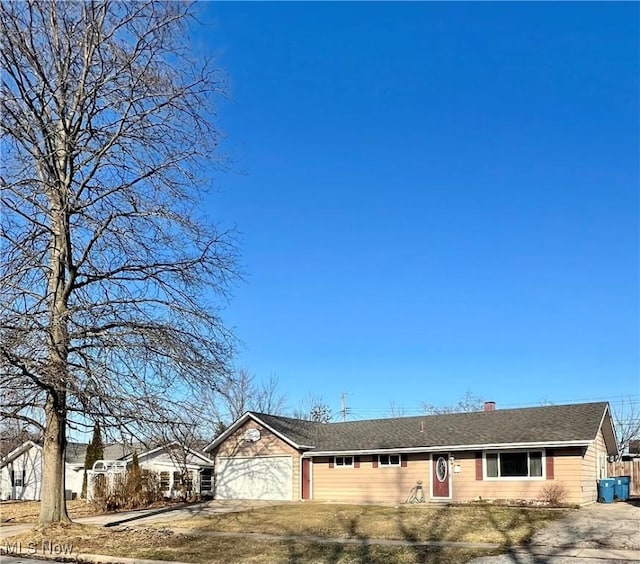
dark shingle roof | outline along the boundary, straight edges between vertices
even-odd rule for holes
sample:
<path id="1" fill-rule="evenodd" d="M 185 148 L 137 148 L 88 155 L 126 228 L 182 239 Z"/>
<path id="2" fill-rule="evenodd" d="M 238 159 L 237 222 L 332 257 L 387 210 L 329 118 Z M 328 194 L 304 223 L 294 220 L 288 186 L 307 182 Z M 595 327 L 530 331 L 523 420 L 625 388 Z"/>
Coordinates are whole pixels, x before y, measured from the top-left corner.
<path id="1" fill-rule="evenodd" d="M 347 451 L 468 445 L 511 444 L 518 443 L 541 443 L 561 441 L 589 441 L 596 438 L 607 402 L 549 406 L 464 413 L 369 420 L 324 424 L 283 417 L 261 414 L 254 414 L 261 420 L 275 430 L 299 445 L 313 446 L 315 451 Z"/>
<path id="2" fill-rule="evenodd" d="M 324 425 L 315 422 L 302 420 L 298 419 L 253 412 L 253 414 L 270 427 L 295 443 L 301 446 L 312 446 L 317 443 L 318 435 L 318 427 Z"/>
<path id="3" fill-rule="evenodd" d="M 88 444 L 82 443 L 68 442 L 66 449 L 66 462 L 70 464 L 79 465 L 84 465 Z M 103 446 L 105 460 L 117 460 L 126 456 L 132 452 L 131 448 L 126 445 L 118 443 Z"/>
<path id="4" fill-rule="evenodd" d="M 66 447 L 65 456 L 66 462 L 70 464 L 84 464 L 86 452 L 88 446 L 86 443 L 82 443 L 68 442 Z"/>

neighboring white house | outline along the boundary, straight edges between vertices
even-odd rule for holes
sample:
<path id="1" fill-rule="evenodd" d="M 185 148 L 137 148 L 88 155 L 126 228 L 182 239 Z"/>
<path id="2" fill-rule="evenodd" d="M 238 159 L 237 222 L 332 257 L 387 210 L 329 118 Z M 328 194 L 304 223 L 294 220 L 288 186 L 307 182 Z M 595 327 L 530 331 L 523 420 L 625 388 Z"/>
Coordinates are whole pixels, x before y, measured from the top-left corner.
<path id="1" fill-rule="evenodd" d="M 157 473 L 159 477 L 161 488 L 167 496 L 182 486 L 183 472 L 186 471 L 191 482 L 191 490 L 203 496 L 213 496 L 212 470 L 214 464 L 212 460 L 202 453 L 180 445 L 176 442 L 175 442 L 138 454 L 138 459 L 141 469 Z M 133 455 L 131 454 L 123 460 L 131 462 Z"/>
<path id="2" fill-rule="evenodd" d="M 138 453 L 138 462 L 141 470 L 155 473 L 158 477 L 160 487 L 165 497 L 171 497 L 186 485 L 190 491 L 206 497 L 213 496 L 213 461 L 205 455 L 197 451 L 174 442 Z M 113 475 L 123 472 L 125 467 L 131 463 L 133 458 L 133 452 L 119 459 L 107 458 L 96 462 L 92 471 L 88 472 L 90 489 L 93 485 L 96 474 L 105 474 L 110 481 Z M 92 499 L 92 491 L 88 491 L 88 498 Z M 185 479 L 189 481 L 189 484 L 184 484 Z M 117 461 L 125 464 L 113 464 Z"/>
<path id="3" fill-rule="evenodd" d="M 33 441 L 26 441 L 3 458 L 0 462 L 0 500 L 40 500 L 42 484 L 42 447 Z M 65 495 L 67 499 L 79 498 L 82 491 L 84 472 L 84 466 L 87 444 L 68 442 L 65 454 Z M 113 444 L 104 446 L 105 456 L 116 458 L 121 458 L 130 453 L 130 449 L 120 444 Z"/>
<path id="4" fill-rule="evenodd" d="M 81 494 L 84 477 L 84 465 L 88 444 L 82 443 L 68 442 L 65 453 L 65 488 L 67 499 L 72 499 L 79 498 Z M 112 444 L 104 445 L 103 449 L 105 458 L 116 459 L 122 459 L 131 452 L 130 448 L 124 444 L 114 443 Z"/>
<path id="5" fill-rule="evenodd" d="M 32 441 L 27 441 L 12 451 L 0 461 L 0 500 L 40 500 L 41 489 L 42 455 L 42 447 Z"/>
<path id="6" fill-rule="evenodd" d="M 192 491 L 208 496 L 213 495 L 212 478 L 213 461 L 198 451 L 179 446 L 176 442 L 164 446 L 141 452 L 138 456 L 141 469 L 158 473 L 161 486 L 167 497 L 171 496 L 182 482 L 183 471 L 186 470 L 192 483 Z M 0 500 L 40 500 L 42 484 L 42 447 L 32 441 L 28 441 L 10 453 L 0 461 Z M 78 499 L 82 491 L 87 444 L 68 442 L 65 454 L 65 494 L 67 499 Z M 104 446 L 104 459 L 121 461 L 120 468 L 124 468 L 133 460 L 131 448 L 118 443 Z"/>

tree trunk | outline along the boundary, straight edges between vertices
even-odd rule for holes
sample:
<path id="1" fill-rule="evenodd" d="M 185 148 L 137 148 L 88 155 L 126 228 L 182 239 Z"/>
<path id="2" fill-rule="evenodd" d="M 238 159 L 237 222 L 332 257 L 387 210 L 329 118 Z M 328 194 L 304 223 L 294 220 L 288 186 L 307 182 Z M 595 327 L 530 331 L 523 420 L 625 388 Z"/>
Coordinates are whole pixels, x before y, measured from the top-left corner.
<path id="1" fill-rule="evenodd" d="M 67 415 L 66 396 L 66 387 L 68 379 L 68 357 L 67 304 L 64 290 L 66 277 L 65 262 L 69 252 L 66 242 L 66 237 L 69 232 L 64 210 L 66 199 L 66 191 L 62 189 L 57 193 L 49 195 L 52 206 L 52 229 L 54 233 L 51 243 L 48 289 L 51 297 L 50 312 L 50 339 L 48 349 L 50 366 L 49 380 L 50 384 L 44 409 L 46 421 L 45 425 L 42 468 L 42 485 L 40 525 L 70 520 L 66 511 L 65 490 L 65 460 Z"/>
<path id="2" fill-rule="evenodd" d="M 66 434 L 65 430 L 66 422 L 66 415 L 63 401 L 49 392 L 45 406 L 46 424 L 44 438 L 42 468 L 42 480 L 41 507 L 39 519 L 39 524 L 46 524 L 70 520 L 67 513 L 64 493 L 65 485 L 65 462 Z"/>

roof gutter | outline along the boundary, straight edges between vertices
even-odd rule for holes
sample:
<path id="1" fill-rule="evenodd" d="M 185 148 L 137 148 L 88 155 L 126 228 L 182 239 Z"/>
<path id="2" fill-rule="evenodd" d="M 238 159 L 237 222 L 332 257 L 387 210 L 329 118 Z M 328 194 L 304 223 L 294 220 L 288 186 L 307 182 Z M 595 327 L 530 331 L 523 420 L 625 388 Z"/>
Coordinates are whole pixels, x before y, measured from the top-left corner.
<path id="1" fill-rule="evenodd" d="M 555 441 L 520 443 L 503 443 L 481 444 L 459 445 L 445 445 L 422 447 L 398 448 L 385 448 L 353 450 L 348 449 L 340 450 L 314 451 L 303 453 L 302 457 L 308 457 L 329 456 L 342 455 L 347 453 L 356 455 L 365 454 L 408 453 L 439 452 L 444 451 L 455 452 L 473 450 L 528 449 L 533 448 L 543 448 L 588 446 L 594 442 L 591 440 L 573 440 L 571 441 Z"/>

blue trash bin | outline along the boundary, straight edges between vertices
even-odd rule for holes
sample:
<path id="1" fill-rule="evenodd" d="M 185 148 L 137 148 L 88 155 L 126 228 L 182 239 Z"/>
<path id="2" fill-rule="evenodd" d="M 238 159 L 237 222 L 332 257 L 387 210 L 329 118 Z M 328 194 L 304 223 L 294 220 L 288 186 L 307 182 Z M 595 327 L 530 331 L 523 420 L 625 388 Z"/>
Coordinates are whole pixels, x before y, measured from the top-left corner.
<path id="1" fill-rule="evenodd" d="M 598 487 L 598 502 L 607 503 L 613 503 L 614 497 L 615 479 L 601 479 L 597 481 Z"/>
<path id="2" fill-rule="evenodd" d="M 614 493 L 615 498 L 621 501 L 627 501 L 629 498 L 630 482 L 631 476 L 620 476 L 615 478 Z"/>

